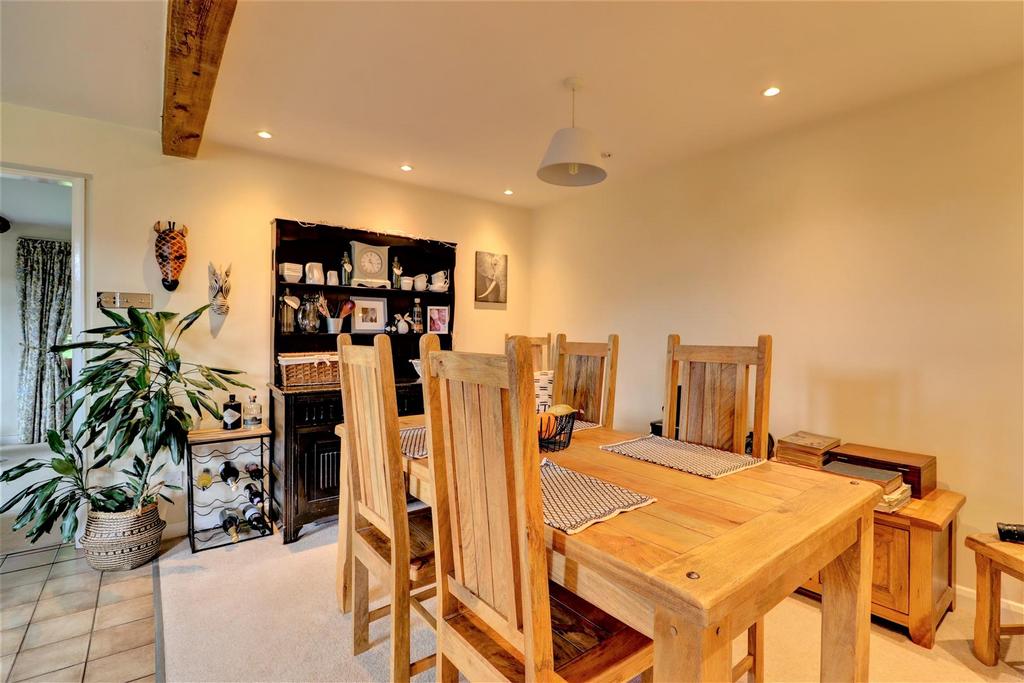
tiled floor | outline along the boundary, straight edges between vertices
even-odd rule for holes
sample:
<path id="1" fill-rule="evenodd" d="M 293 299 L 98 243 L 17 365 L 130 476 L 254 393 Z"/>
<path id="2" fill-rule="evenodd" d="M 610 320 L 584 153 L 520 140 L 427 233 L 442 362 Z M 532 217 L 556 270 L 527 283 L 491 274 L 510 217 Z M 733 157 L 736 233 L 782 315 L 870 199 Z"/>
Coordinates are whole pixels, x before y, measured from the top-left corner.
<path id="1" fill-rule="evenodd" d="M 91 569 L 80 551 L 65 545 L 1 556 L 0 570 L 0 683 L 12 683 L 22 681 L 126 683 L 130 681 L 156 681 L 156 660 L 153 565 L 149 564 L 128 572 L 99 572 Z"/>

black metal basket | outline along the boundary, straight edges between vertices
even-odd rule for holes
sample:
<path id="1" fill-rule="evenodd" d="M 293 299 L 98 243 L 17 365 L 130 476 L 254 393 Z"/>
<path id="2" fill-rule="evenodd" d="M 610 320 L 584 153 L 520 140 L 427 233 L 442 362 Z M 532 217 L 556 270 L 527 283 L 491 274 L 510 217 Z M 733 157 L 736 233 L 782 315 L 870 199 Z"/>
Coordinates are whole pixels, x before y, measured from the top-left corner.
<path id="1" fill-rule="evenodd" d="M 572 436 L 576 419 L 576 413 L 572 413 L 565 415 L 560 415 L 555 417 L 555 430 L 553 435 L 547 438 L 539 437 L 539 443 L 540 451 L 545 452 L 551 452 L 563 450 L 569 446 Z"/>

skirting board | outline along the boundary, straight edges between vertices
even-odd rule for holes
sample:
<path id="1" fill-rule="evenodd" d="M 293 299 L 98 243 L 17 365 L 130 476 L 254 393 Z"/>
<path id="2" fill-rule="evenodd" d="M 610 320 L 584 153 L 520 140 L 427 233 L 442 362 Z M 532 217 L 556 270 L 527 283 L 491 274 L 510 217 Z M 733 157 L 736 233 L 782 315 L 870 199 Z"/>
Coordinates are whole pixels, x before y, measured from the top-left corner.
<path id="1" fill-rule="evenodd" d="M 1017 602 L 1002 596 L 1001 601 L 1001 623 L 1005 624 L 1009 623 L 1014 624 L 1024 623 L 1024 603 Z M 976 601 L 976 591 L 974 588 L 961 585 L 957 585 L 957 600 L 959 605 L 974 605 Z M 1002 583 L 1006 585 L 1006 580 Z"/>

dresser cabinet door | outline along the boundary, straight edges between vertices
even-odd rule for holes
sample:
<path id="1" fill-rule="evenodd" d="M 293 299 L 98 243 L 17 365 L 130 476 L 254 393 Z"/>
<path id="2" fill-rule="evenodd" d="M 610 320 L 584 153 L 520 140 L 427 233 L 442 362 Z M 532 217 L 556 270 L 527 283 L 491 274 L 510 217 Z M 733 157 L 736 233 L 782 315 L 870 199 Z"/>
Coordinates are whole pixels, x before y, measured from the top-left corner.
<path id="1" fill-rule="evenodd" d="M 872 602 L 902 613 L 909 613 L 909 530 L 877 523 L 874 526 L 874 559 L 872 589 Z"/>
<path id="2" fill-rule="evenodd" d="M 300 493 L 300 512 L 305 513 L 310 512 L 318 502 L 330 499 L 330 504 L 335 505 L 339 492 L 339 438 L 330 431 L 300 431 L 296 436 L 297 471 Z"/>

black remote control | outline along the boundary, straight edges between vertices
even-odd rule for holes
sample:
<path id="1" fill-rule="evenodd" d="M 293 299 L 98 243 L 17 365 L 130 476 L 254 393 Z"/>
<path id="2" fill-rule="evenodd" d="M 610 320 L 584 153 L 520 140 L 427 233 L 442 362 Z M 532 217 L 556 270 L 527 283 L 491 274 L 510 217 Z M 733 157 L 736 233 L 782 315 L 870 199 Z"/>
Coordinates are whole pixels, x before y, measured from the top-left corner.
<path id="1" fill-rule="evenodd" d="M 997 523 L 998 536 L 1001 541 L 1024 544 L 1024 524 L 1019 524 Z"/>

